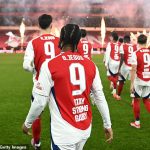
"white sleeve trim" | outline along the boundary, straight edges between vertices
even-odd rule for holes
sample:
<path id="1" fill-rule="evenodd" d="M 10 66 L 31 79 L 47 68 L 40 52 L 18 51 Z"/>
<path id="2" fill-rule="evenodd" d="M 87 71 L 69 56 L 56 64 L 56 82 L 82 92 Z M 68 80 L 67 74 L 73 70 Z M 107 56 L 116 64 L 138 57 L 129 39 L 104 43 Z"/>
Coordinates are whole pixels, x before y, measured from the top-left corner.
<path id="1" fill-rule="evenodd" d="M 31 106 L 28 114 L 25 121 L 25 125 L 27 128 L 31 128 L 33 122 L 41 113 L 44 109 L 48 101 L 48 97 L 46 97 L 36 94 L 34 94 L 34 100 Z"/>
<path id="2" fill-rule="evenodd" d="M 23 68 L 28 71 L 30 72 L 34 72 L 34 52 L 33 48 L 32 41 L 30 41 L 27 46 L 24 57 Z"/>
<path id="3" fill-rule="evenodd" d="M 98 68 L 96 66 L 96 73 L 92 86 L 92 92 L 94 96 L 95 103 L 101 115 L 103 120 L 104 128 L 111 128 L 111 123 L 109 111 L 108 105 L 106 100 L 105 97 L 103 90 L 102 84 L 101 81 L 99 74 Z"/>
<path id="4" fill-rule="evenodd" d="M 108 64 L 110 58 L 111 46 L 109 42 L 106 48 L 105 57 L 105 65 L 107 68 Z"/>

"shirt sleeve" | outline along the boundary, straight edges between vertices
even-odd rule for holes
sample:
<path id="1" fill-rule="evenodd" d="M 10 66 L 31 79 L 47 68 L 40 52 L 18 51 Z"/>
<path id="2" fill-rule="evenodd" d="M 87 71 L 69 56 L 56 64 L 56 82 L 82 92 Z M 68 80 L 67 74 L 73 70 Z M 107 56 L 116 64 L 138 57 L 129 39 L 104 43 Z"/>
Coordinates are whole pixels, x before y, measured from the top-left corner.
<path id="1" fill-rule="evenodd" d="M 41 113 L 44 109 L 49 99 L 49 96 L 51 88 L 53 85 L 53 81 L 52 81 L 50 73 L 48 69 L 48 61 L 46 61 L 46 63 L 45 61 L 41 67 L 41 69 L 38 81 L 34 83 L 33 91 L 34 95 L 34 100 L 31 106 L 28 114 L 25 121 L 25 125 L 28 129 L 29 128 L 31 127 L 33 122 Z"/>
<path id="2" fill-rule="evenodd" d="M 27 128 L 31 128 L 33 121 L 41 114 L 45 107 L 48 101 L 48 97 L 42 96 L 43 95 L 34 94 L 34 99 L 33 103 L 32 103 L 28 114 L 26 118 L 25 123 L 24 123 Z"/>
<path id="3" fill-rule="evenodd" d="M 105 65 L 107 68 L 108 64 L 110 58 L 111 46 L 109 42 L 106 48 L 105 57 L 104 55 L 105 59 Z"/>
<path id="4" fill-rule="evenodd" d="M 137 65 L 137 57 L 135 52 L 133 52 L 131 58 L 131 64 L 133 65 Z"/>
<path id="5" fill-rule="evenodd" d="M 49 96 L 50 94 L 51 87 L 55 86 L 54 85 L 53 80 L 52 81 L 50 70 L 48 68 L 48 62 L 50 61 L 46 61 L 42 64 L 39 77 L 37 83 L 36 81 L 33 88 L 33 92 L 38 94 L 41 95 L 45 96 Z"/>
<path id="6" fill-rule="evenodd" d="M 23 66 L 24 69 L 30 72 L 34 72 L 34 52 L 33 48 L 32 41 L 30 41 L 27 46 L 24 57 Z"/>
<path id="7" fill-rule="evenodd" d="M 120 54 L 124 54 L 123 43 L 120 47 Z"/>
<path id="8" fill-rule="evenodd" d="M 103 90 L 103 88 L 99 74 L 98 68 L 96 66 L 96 73 L 92 86 L 92 92 L 94 96 L 95 103 L 101 115 L 103 120 L 104 128 L 111 128 L 111 123 L 109 111 L 108 105 L 106 100 L 105 97 Z"/>

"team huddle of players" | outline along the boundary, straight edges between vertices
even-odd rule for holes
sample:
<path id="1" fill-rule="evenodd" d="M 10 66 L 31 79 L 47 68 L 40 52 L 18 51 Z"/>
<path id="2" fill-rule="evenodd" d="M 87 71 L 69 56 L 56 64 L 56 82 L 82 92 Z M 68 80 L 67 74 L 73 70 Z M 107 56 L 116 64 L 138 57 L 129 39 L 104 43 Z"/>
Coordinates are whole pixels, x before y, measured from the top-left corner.
<path id="1" fill-rule="evenodd" d="M 126 80 L 129 79 L 131 80 L 130 94 L 133 99 L 132 103 L 135 120 L 135 122 L 131 122 L 130 125 L 136 128 L 140 128 L 140 98 L 144 99 L 143 100 L 144 105 L 148 112 L 150 112 L 150 50 L 147 46 L 147 36 L 143 34 L 139 35 L 137 38 L 137 44 L 132 44 L 131 40 L 129 35 L 125 35 L 123 39 L 123 43 L 119 42 L 118 40 L 118 36 L 116 32 L 112 32 L 110 36 L 111 43 L 110 41 L 107 46 L 106 51 L 104 59 L 105 66 L 107 69 L 107 74 L 108 78 L 110 81 L 110 86 L 113 90 L 112 93 L 113 97 L 117 100 L 121 100 L 121 93 Z"/>
<path id="2" fill-rule="evenodd" d="M 30 41 L 27 46 L 24 58 L 23 67 L 24 69 L 33 73 L 33 80 L 32 103 L 27 117 L 23 126 L 23 132 L 29 135 L 29 129 L 32 125 L 32 132 L 33 138 L 31 143 L 35 149 L 40 149 L 41 118 L 41 114 L 47 104 L 49 105 L 51 117 L 51 150 L 59 150 L 57 149 L 66 150 L 64 149 L 72 150 L 82 150 L 86 142 L 90 135 L 91 131 L 92 114 L 89 99 L 90 92 L 93 94 L 95 103 L 102 117 L 104 125 L 104 129 L 107 140 L 109 143 L 113 138 L 113 132 L 111 128 L 111 123 L 108 106 L 104 95 L 98 69 L 91 60 L 91 53 L 92 47 L 86 38 L 86 31 L 73 24 L 66 24 L 61 30 L 60 38 L 54 36 L 50 34 L 52 18 L 50 15 L 43 14 L 38 20 L 41 32 L 40 36 Z M 140 114 L 139 99 L 141 96 L 147 109 L 150 113 L 150 104 L 149 100 L 150 94 L 150 50 L 146 48 L 147 37 L 142 34 L 138 38 L 137 46 L 130 43 L 130 36 L 126 35 L 124 36 L 123 43 L 118 42 L 118 36 L 116 32 L 112 32 L 110 37 L 111 41 L 107 46 L 104 61 L 107 72 L 108 79 L 111 81 L 112 92 L 113 96 L 116 100 L 121 100 L 121 94 L 125 81 L 129 78 L 131 78 L 131 93 L 133 97 L 133 111 L 134 109 L 135 122 L 131 122 L 131 126 L 138 128 L 140 128 Z"/>

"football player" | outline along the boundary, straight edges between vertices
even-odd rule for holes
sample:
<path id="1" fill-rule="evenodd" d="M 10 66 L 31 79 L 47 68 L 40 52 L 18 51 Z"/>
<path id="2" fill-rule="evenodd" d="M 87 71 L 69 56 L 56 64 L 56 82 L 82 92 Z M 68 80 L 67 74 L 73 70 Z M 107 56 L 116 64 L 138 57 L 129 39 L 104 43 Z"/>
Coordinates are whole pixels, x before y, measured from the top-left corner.
<path id="1" fill-rule="evenodd" d="M 77 46 L 81 37 L 81 33 L 78 25 L 72 24 L 68 24 L 61 29 L 60 41 L 59 45 L 63 53 L 52 60 L 44 63 L 42 66 L 40 74 L 37 82 L 34 87 L 35 99 L 31 106 L 23 127 L 23 132 L 27 134 L 32 125 L 33 122 L 37 117 L 44 109 L 46 105 L 49 98 L 50 97 L 49 105 L 51 118 L 51 149 L 54 150 L 58 149 L 63 150 L 67 149 L 72 150 L 82 150 L 86 142 L 90 135 L 91 131 L 92 115 L 91 108 L 88 96 L 90 92 L 91 86 L 96 101 L 95 102 L 102 116 L 105 135 L 106 133 L 107 142 L 111 142 L 113 138 L 113 134 L 112 130 L 108 106 L 103 91 L 98 69 L 93 62 L 79 54 L 77 51 Z"/>
<path id="2" fill-rule="evenodd" d="M 116 93 L 116 90 L 118 78 L 118 72 L 120 60 L 120 54 L 119 50 L 120 44 L 118 41 L 118 34 L 115 32 L 111 32 L 110 38 L 111 42 L 109 42 L 106 48 L 105 57 L 105 66 L 107 70 L 107 74 L 108 78 L 113 84 L 112 83 L 113 87 L 113 92 L 112 90 L 113 97 Z"/>
<path id="3" fill-rule="evenodd" d="M 81 37 L 82 37 L 78 45 L 78 52 L 83 56 L 91 60 L 91 53 L 93 48 L 92 47 L 91 43 L 87 40 L 86 35 L 87 34 L 86 31 L 87 30 L 81 29 Z"/>
<path id="4" fill-rule="evenodd" d="M 130 37 L 129 35 L 125 35 L 123 41 L 124 42 L 120 47 L 120 56 L 121 56 L 119 68 L 118 72 L 119 74 L 119 84 L 117 88 L 117 93 L 118 94 L 114 95 L 117 100 L 121 100 L 121 95 L 120 97 L 125 81 L 128 79 L 130 79 L 131 63 L 131 57 L 133 52 L 137 50 L 137 46 L 130 43 Z"/>
<path id="5" fill-rule="evenodd" d="M 58 48 L 59 38 L 52 35 L 50 33 L 52 26 L 52 18 L 50 15 L 44 14 L 38 18 L 38 20 L 40 31 L 40 36 L 30 41 L 29 42 L 26 49 L 24 57 L 23 67 L 24 69 L 33 73 L 33 80 L 34 84 L 38 79 L 41 67 L 44 61 L 47 60 L 53 59 L 56 55 L 60 54 L 60 49 Z M 31 142 L 35 149 L 39 149 L 40 147 L 40 142 L 41 124 L 41 120 L 39 116 L 33 123 L 32 127 L 33 137 L 33 138 Z M 34 94 L 32 94 L 32 101 L 34 101 Z"/>
<path id="6" fill-rule="evenodd" d="M 132 63 L 131 78 L 131 88 L 130 86 L 131 93 L 134 93 L 133 109 L 135 121 L 130 123 L 130 125 L 136 128 L 140 128 L 140 98 L 142 98 L 144 104 L 146 109 L 150 114 L 150 49 L 146 48 L 147 38 L 147 36 L 143 34 L 141 34 L 137 39 L 139 50 L 133 53 L 132 58 L 131 65 Z"/>

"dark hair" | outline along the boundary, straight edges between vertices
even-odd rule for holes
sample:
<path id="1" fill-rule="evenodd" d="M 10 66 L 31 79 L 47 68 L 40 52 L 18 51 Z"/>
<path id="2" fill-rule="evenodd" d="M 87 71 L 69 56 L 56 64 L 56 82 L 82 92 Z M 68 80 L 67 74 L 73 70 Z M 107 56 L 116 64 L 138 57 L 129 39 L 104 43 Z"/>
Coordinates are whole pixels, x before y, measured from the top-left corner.
<path id="1" fill-rule="evenodd" d="M 50 25 L 52 22 L 52 16 L 47 14 L 45 14 L 41 15 L 38 19 L 38 22 L 41 29 L 47 29 Z"/>
<path id="2" fill-rule="evenodd" d="M 138 44 L 146 44 L 147 42 L 147 36 L 143 34 L 142 34 L 138 36 L 138 41 L 137 39 Z"/>
<path id="3" fill-rule="evenodd" d="M 110 36 L 112 36 L 114 41 L 118 41 L 118 34 L 117 33 L 113 31 L 114 32 L 111 32 Z"/>
<path id="4" fill-rule="evenodd" d="M 86 37 L 87 34 L 85 29 L 81 29 L 81 36 L 82 38 Z"/>
<path id="5" fill-rule="evenodd" d="M 123 41 L 124 39 L 124 43 L 130 43 L 131 39 L 130 41 L 130 36 L 129 35 L 125 35 Z"/>
<path id="6" fill-rule="evenodd" d="M 123 38 L 121 36 L 119 39 L 120 44 L 121 43 L 123 43 Z"/>
<path id="7" fill-rule="evenodd" d="M 72 51 L 74 52 L 76 49 L 81 37 L 81 30 L 80 30 L 78 25 L 74 24 L 68 24 L 64 26 L 61 30 L 60 36 L 59 47 L 60 48 L 62 49 L 65 45 L 69 44 L 72 45 L 73 49 Z"/>

